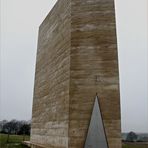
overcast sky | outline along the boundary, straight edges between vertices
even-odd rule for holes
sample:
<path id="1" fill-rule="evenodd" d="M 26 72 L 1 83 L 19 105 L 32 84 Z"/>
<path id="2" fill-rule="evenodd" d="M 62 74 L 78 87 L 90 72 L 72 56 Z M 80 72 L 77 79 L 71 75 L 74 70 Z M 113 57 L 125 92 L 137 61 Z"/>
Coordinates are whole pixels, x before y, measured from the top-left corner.
<path id="1" fill-rule="evenodd" d="M 1 0 L 1 29 L 0 72 L 0 120 L 5 119 L 31 120 L 32 103 L 34 82 L 34 76 L 36 55 L 37 43 L 38 27 L 53 6 L 56 1 L 57 0 Z M 117 29 L 119 53 L 120 78 L 121 96 L 122 127 L 122 131 L 126 132 L 132 130 L 138 132 L 148 132 L 148 41 L 148 4 L 147 0 L 116 0 L 116 9 Z"/>

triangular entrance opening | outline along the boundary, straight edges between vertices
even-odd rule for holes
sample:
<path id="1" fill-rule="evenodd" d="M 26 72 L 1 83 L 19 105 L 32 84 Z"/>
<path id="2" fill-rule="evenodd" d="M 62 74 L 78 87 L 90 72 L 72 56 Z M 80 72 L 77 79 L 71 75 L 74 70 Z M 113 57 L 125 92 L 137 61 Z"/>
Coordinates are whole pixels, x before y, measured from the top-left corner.
<path id="1" fill-rule="evenodd" d="M 96 96 L 94 105 L 92 114 L 90 123 L 87 136 L 85 144 L 85 147 L 83 148 L 108 148 L 108 145 L 105 131 L 104 126 L 104 125 L 101 112 L 100 107 L 100 105 L 98 101 L 98 96 Z"/>

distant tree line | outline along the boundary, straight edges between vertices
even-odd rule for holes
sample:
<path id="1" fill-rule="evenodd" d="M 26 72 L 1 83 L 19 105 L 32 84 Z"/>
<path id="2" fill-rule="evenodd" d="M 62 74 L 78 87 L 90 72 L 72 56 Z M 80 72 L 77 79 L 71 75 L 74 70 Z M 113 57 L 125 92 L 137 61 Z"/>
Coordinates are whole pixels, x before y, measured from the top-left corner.
<path id="1" fill-rule="evenodd" d="M 135 134 L 137 133 L 130 131 L 132 132 L 127 133 L 126 139 L 122 141 L 129 142 L 148 142 L 148 134 Z"/>
<path id="2" fill-rule="evenodd" d="M 131 142 L 136 142 L 138 137 L 136 133 L 132 132 L 129 132 L 127 135 L 126 141 Z"/>
<path id="3" fill-rule="evenodd" d="M 12 134 L 19 135 L 23 135 L 23 139 L 25 139 L 25 135 L 30 135 L 31 123 L 30 121 L 25 121 L 11 120 L 12 121 L 2 120 L 4 121 L 0 121 L 0 133 L 7 134 L 8 134 L 7 141 L 8 143 L 9 139 L 9 135 Z"/>

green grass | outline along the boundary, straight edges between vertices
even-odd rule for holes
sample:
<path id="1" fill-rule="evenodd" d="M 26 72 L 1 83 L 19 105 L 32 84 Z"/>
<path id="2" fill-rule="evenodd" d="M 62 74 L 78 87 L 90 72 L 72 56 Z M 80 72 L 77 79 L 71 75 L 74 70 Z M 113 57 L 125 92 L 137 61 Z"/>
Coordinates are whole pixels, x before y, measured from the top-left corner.
<path id="1" fill-rule="evenodd" d="M 10 135 L 8 144 L 7 141 L 7 134 L 0 134 L 0 148 L 25 148 L 27 147 L 21 144 L 21 143 L 23 140 L 23 136 L 19 135 Z M 29 136 L 25 136 L 25 140 L 28 141 L 29 140 Z"/>
<path id="2" fill-rule="evenodd" d="M 0 134 L 0 148 L 28 148 L 20 143 L 23 141 L 23 136 L 19 135 L 10 135 L 8 144 L 6 141 L 7 141 L 7 134 Z M 124 144 L 123 147 L 124 148 L 148 148 L 148 145 L 142 145 L 130 144 L 126 145 L 128 144 Z M 25 136 L 25 140 L 28 141 L 29 141 L 30 137 L 29 136 Z"/>
<path id="3" fill-rule="evenodd" d="M 123 144 L 123 148 L 148 148 L 148 145 L 142 145 L 130 144 L 129 145 L 125 144 L 124 146 Z"/>

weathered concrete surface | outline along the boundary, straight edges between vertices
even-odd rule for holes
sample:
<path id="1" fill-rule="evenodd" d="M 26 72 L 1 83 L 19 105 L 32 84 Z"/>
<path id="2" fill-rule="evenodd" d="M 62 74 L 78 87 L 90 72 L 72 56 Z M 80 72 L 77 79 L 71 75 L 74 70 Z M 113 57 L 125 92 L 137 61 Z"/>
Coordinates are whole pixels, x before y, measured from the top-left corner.
<path id="1" fill-rule="evenodd" d="M 100 99 L 100 104 L 106 131 L 109 148 L 121 148 L 120 105 L 119 89 L 118 66 L 117 49 L 116 32 L 115 19 L 114 0 L 59 0 L 55 6 L 40 26 L 37 56 L 34 94 L 31 141 L 49 148 L 83 148 L 85 141 L 93 107 L 96 92 Z"/>
<path id="2" fill-rule="evenodd" d="M 56 147 L 63 148 L 67 147 L 68 143 L 68 134 L 69 112 L 69 91 L 70 73 L 69 68 L 70 70 L 70 61 L 71 35 L 70 33 L 71 29 L 70 4 L 70 0 L 60 0 L 44 21 L 40 27 L 39 32 L 39 36 L 37 56 L 36 66 L 35 83 L 34 98 L 33 105 L 32 128 L 32 132 L 31 141 L 34 143 L 38 143 L 42 145 L 49 147 L 55 146 Z"/>

